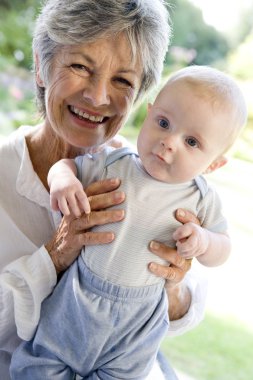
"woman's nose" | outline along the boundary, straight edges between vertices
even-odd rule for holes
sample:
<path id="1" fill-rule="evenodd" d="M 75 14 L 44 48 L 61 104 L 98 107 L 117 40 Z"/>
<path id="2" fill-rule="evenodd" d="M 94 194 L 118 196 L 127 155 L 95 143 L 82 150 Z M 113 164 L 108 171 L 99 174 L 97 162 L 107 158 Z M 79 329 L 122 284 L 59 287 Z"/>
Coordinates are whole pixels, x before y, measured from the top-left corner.
<path id="1" fill-rule="evenodd" d="M 105 79 L 101 78 L 98 79 L 90 82 L 88 86 L 84 89 L 83 94 L 83 98 L 88 102 L 94 106 L 99 106 L 106 105 L 110 104 L 109 85 Z"/>

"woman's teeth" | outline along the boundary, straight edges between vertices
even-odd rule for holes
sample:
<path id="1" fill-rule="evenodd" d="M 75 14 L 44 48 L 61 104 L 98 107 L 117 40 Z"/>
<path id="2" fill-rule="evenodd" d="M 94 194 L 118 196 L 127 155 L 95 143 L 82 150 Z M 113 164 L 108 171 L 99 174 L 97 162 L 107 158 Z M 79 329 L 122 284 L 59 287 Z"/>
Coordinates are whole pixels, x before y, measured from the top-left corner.
<path id="1" fill-rule="evenodd" d="M 89 120 L 93 122 L 102 122 L 104 118 L 103 116 L 98 116 L 90 115 L 75 107 L 71 106 L 70 109 L 72 112 L 81 118 Z"/>

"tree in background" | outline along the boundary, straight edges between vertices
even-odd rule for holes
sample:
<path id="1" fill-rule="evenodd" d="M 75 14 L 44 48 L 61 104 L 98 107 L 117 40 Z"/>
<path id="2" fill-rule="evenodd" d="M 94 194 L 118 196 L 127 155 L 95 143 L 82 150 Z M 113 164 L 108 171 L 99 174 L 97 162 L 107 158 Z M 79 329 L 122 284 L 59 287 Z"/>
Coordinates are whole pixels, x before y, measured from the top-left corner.
<path id="1" fill-rule="evenodd" d="M 248 40 L 248 36 L 253 34 L 253 3 L 249 4 L 243 8 L 238 16 L 238 22 L 235 28 L 234 29 L 229 31 L 229 35 L 227 37 L 231 46 L 232 50 L 236 49 L 240 44 L 244 43 L 247 38 Z M 252 44 L 249 52 L 253 50 Z"/>
<path id="2" fill-rule="evenodd" d="M 0 68 L 4 69 L 5 64 L 7 66 L 11 65 L 18 66 L 30 69 L 31 63 L 31 49 L 32 35 L 35 17 L 39 7 L 40 1 L 38 0 L 26 0 L 22 1 L 16 0 L 0 0 L 0 22 L 1 26 L 0 35 Z"/>
<path id="3" fill-rule="evenodd" d="M 253 26 L 251 33 L 247 35 L 247 37 L 244 42 L 237 47 L 238 48 L 231 53 L 228 58 L 228 67 L 231 74 L 243 80 L 249 80 L 253 81 Z"/>
<path id="4" fill-rule="evenodd" d="M 202 11 L 187 0 L 168 0 L 168 6 L 170 11 L 173 28 L 173 35 L 172 42 L 166 62 L 169 65 L 174 62 L 181 61 L 182 64 L 190 64 L 207 65 L 224 58 L 227 56 L 229 49 L 229 43 L 225 36 L 219 32 L 213 27 L 205 23 L 203 18 Z"/>

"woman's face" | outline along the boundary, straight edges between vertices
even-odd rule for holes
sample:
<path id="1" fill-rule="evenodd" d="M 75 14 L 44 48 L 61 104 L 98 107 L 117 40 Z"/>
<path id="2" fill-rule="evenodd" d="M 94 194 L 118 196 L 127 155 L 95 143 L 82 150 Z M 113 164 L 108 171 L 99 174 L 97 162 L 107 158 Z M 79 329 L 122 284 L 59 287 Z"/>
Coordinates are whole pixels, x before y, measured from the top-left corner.
<path id="1" fill-rule="evenodd" d="M 46 126 L 51 128 L 64 142 L 75 147 L 90 147 L 99 145 L 114 136 L 124 123 L 135 99 L 141 84 L 142 74 L 142 66 L 137 58 L 132 57 L 130 46 L 126 36 L 122 34 L 115 38 L 102 38 L 93 43 L 63 47 L 55 56 L 49 78 L 48 83 L 42 83 L 46 90 Z"/>

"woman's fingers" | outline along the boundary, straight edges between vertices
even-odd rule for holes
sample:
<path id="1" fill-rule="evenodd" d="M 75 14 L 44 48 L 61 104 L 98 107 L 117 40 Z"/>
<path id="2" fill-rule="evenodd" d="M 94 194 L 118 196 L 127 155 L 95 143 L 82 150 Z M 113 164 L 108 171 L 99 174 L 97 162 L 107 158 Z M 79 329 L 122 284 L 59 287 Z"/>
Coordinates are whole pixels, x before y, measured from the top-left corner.
<path id="1" fill-rule="evenodd" d="M 112 206 L 120 204 L 125 200 L 125 196 L 124 192 L 120 191 L 111 191 L 113 192 L 106 193 L 90 196 L 88 197 L 90 205 L 92 211 L 98 210 L 105 209 Z"/>
<path id="2" fill-rule="evenodd" d="M 113 241 L 115 236 L 114 235 L 112 232 L 108 232 L 104 231 L 105 232 L 88 232 L 90 231 L 78 235 L 78 245 L 84 246 L 99 245 L 103 244 L 107 244 Z"/>
<path id="3" fill-rule="evenodd" d="M 178 267 L 181 267 L 184 263 L 184 259 L 178 255 L 176 249 L 167 246 L 161 243 L 155 241 L 151 241 L 150 246 L 149 246 L 152 253 L 167 261 L 169 265 L 174 265 Z"/>
<path id="4" fill-rule="evenodd" d="M 91 213 L 87 215 L 84 213 L 78 218 L 72 214 L 63 217 L 62 221 L 53 238 L 46 246 L 46 247 L 58 273 L 67 269 L 78 256 L 82 247 L 86 245 L 104 244 L 109 243 L 114 239 L 114 235 L 111 231 L 97 232 L 90 231 L 91 228 L 97 225 L 103 225 L 120 221 L 124 218 L 124 210 L 116 209 L 108 209 L 108 207 L 122 203 L 125 198 L 125 193 L 116 190 L 120 184 L 120 179 L 108 179 L 110 180 L 98 181 L 88 186 L 85 190 L 89 200 L 91 209 Z"/>
<path id="5" fill-rule="evenodd" d="M 58 273 L 67 269 L 79 255 L 80 251 L 83 246 L 109 243 L 114 239 L 114 235 L 111 231 L 95 232 L 89 230 L 94 226 L 99 225 L 103 225 L 120 221 L 124 218 L 124 210 L 120 210 L 111 210 L 93 211 L 88 215 L 84 213 L 81 217 L 77 218 L 72 214 L 63 218 L 61 224 L 52 240 L 46 245 L 46 247 Z"/>
<path id="6" fill-rule="evenodd" d="M 120 221 L 124 218 L 125 213 L 124 210 L 116 209 L 114 210 L 105 210 L 92 212 L 88 215 L 84 214 L 83 213 L 81 217 L 74 219 L 72 223 L 73 224 L 72 228 L 78 233 L 85 231 L 97 225 L 103 225 Z"/>
<path id="7" fill-rule="evenodd" d="M 153 263 L 151 264 L 150 264 L 149 268 L 152 273 L 159 277 L 161 277 L 168 281 L 175 283 L 181 282 L 184 277 L 185 274 L 181 269 L 173 267 L 167 266 L 169 267 L 162 266 L 158 264 L 154 264 L 156 265 L 153 267 Z"/>
<path id="8" fill-rule="evenodd" d="M 153 262 L 149 264 L 149 270 L 154 274 L 159 277 L 161 277 L 173 283 L 174 284 L 180 282 L 191 267 L 191 260 L 185 259 L 178 254 L 176 250 L 165 245 L 164 244 L 152 241 L 150 244 L 150 248 L 151 252 L 162 258 L 168 262 L 168 265 L 162 265 Z"/>
<path id="9" fill-rule="evenodd" d="M 53 238 L 46 246 L 46 248 L 54 264 L 57 273 L 60 273 L 68 268 L 78 256 L 82 247 L 86 245 L 104 244 L 109 243 L 114 239 L 114 233 L 106 231 L 102 232 L 95 232 L 84 230 L 91 226 L 97 224 L 101 224 L 108 223 L 112 221 L 118 221 L 119 217 L 115 214 L 111 215 L 106 211 L 100 213 L 100 218 L 90 218 L 85 214 L 80 218 L 76 218 L 72 215 L 63 218 L 61 223 Z M 94 213 L 98 215 L 98 212 Z M 122 218 L 122 212 L 120 216 Z"/>
<path id="10" fill-rule="evenodd" d="M 190 270 L 191 266 L 192 259 L 188 259 L 183 257 L 178 254 L 177 250 L 155 241 L 150 242 L 150 248 L 151 252 L 168 262 L 168 265 L 161 265 L 157 263 L 153 262 L 149 264 L 149 270 L 154 274 L 159 277 L 166 279 L 166 288 L 171 289 L 173 288 L 182 281 L 188 271 Z M 183 224 L 190 222 L 192 222 L 199 225 L 200 223 L 196 216 L 190 212 L 181 208 L 176 211 L 176 219 Z"/>
<path id="11" fill-rule="evenodd" d="M 110 192 L 117 189 L 120 185 L 120 179 L 116 178 L 112 178 L 114 179 L 108 179 L 102 180 L 92 183 L 85 189 L 85 193 L 86 193 L 88 197 L 94 195 L 96 195 Z"/>
<path id="12" fill-rule="evenodd" d="M 184 262 L 181 267 L 172 266 L 165 266 L 155 263 L 150 263 L 149 266 L 149 270 L 154 274 L 159 277 L 161 277 L 174 284 L 178 283 L 183 280 L 183 279 L 188 271 L 191 267 L 191 263 L 192 259 L 184 259 Z"/>
<path id="13" fill-rule="evenodd" d="M 120 184 L 120 179 L 107 179 L 105 180 L 98 181 L 89 185 L 85 190 L 87 196 L 89 201 L 91 210 L 98 210 L 105 209 L 112 206 L 122 203 L 125 199 L 125 194 L 121 191 L 116 191 Z"/>

